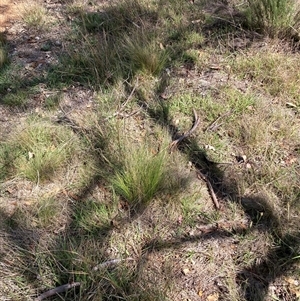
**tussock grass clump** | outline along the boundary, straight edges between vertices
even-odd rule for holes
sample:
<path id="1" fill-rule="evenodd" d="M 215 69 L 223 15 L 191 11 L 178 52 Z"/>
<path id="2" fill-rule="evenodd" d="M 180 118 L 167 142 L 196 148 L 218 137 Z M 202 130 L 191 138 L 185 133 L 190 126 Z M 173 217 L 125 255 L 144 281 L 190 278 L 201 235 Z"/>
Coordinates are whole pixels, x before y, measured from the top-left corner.
<path id="1" fill-rule="evenodd" d="M 123 150 L 124 158 L 124 165 L 122 170 L 116 172 L 116 174 L 112 181 L 113 186 L 116 192 L 119 194 L 131 204 L 145 203 L 149 202 L 162 187 L 166 171 L 166 166 L 167 162 L 166 157 L 166 150 L 162 150 L 155 154 L 149 145 L 145 145 L 141 146 L 127 147 Z"/>
<path id="2" fill-rule="evenodd" d="M 39 29 L 39 30 L 44 28 L 46 24 L 47 14 L 45 7 L 37 2 L 31 2 L 26 5 L 23 6 L 22 16 L 23 20 L 29 28 Z"/>
<path id="3" fill-rule="evenodd" d="M 51 179 L 59 168 L 63 167 L 69 160 L 74 149 L 74 135 L 69 129 L 53 125 L 46 122 L 36 122 L 32 121 L 27 124 L 25 129 L 16 134 L 11 140 L 7 142 L 7 148 L 9 148 L 11 152 L 10 156 L 14 160 L 5 163 L 10 167 L 10 172 L 11 174 L 23 176 L 32 181 L 42 181 Z M 1 159 L 5 162 L 5 157 Z"/>
<path id="4" fill-rule="evenodd" d="M 157 21 L 158 14 L 157 13 L 152 5 L 154 3 L 135 0 L 123 0 L 115 2 L 113 0 L 111 5 L 110 3 L 105 10 L 106 11 L 96 16 L 93 14 L 83 14 L 83 24 L 87 23 L 86 24 L 88 29 L 94 30 L 99 28 L 103 29 L 107 32 L 121 37 L 124 33 L 128 33 L 134 31 L 133 29 L 138 28 L 148 28 L 148 30 L 153 30 L 153 27 Z M 91 27 L 88 25 L 92 25 Z"/>
<path id="5" fill-rule="evenodd" d="M 299 6 L 296 5 L 296 1 L 292 0 L 248 0 L 247 20 L 250 26 L 256 30 L 260 31 L 273 37 L 281 35 L 284 36 L 289 33 L 291 33 L 291 29 L 300 24 L 299 23 Z"/>
<path id="6" fill-rule="evenodd" d="M 166 62 L 167 57 L 165 52 L 160 49 L 158 44 L 146 39 L 144 34 L 141 32 L 136 35 L 132 37 L 128 36 L 124 38 L 124 54 L 128 61 L 128 69 L 134 73 L 138 71 L 151 74 L 156 75 L 160 73 L 164 67 Z"/>

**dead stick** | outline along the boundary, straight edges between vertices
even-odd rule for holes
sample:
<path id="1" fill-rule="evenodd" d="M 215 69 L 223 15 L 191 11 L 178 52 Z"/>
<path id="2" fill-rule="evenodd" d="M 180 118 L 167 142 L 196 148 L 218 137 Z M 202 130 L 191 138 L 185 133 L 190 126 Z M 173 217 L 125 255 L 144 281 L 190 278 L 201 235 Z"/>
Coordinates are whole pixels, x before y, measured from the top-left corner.
<path id="1" fill-rule="evenodd" d="M 206 183 L 210 193 L 211 197 L 216 208 L 217 209 L 219 210 L 220 209 L 220 205 L 213 188 L 210 182 L 206 176 L 201 172 L 198 170 L 197 172 L 198 178 L 204 180 Z"/>
<path id="2" fill-rule="evenodd" d="M 198 126 L 200 122 L 200 120 L 198 116 L 196 111 L 193 108 L 194 118 L 194 123 L 191 129 L 185 133 L 177 139 L 171 142 L 170 147 L 172 149 L 179 143 L 184 139 L 191 135 L 196 129 Z"/>
<path id="3" fill-rule="evenodd" d="M 114 259 L 106 261 L 94 267 L 93 270 L 96 271 L 102 268 L 106 268 L 111 267 L 120 263 L 124 261 L 133 261 L 134 259 L 130 257 L 129 258 L 123 259 Z"/>
<path id="4" fill-rule="evenodd" d="M 229 111 L 220 116 L 215 119 L 205 130 L 205 132 L 211 130 L 211 131 L 222 125 L 223 124 L 217 124 L 219 120 L 220 120 L 225 117 L 231 114 L 231 111 Z"/>
<path id="5" fill-rule="evenodd" d="M 121 115 L 121 113 L 125 108 L 127 104 L 132 97 L 137 87 L 138 83 L 138 81 L 133 88 L 130 94 L 124 103 L 120 106 L 119 110 L 112 115 L 105 118 L 105 120 L 107 120 L 119 115 Z"/>
<path id="6" fill-rule="evenodd" d="M 73 282 L 75 283 L 67 284 L 63 285 L 52 289 L 42 294 L 33 301 L 40 301 L 51 296 L 61 293 L 65 292 L 69 289 L 75 287 L 80 286 L 80 282 Z"/>

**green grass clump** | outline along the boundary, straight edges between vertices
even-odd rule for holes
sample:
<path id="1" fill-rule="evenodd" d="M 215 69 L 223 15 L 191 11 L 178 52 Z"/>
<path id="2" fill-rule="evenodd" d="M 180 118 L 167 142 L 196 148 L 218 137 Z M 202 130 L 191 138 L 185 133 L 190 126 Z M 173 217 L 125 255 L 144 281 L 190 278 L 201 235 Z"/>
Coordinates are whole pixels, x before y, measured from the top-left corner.
<path id="1" fill-rule="evenodd" d="M 247 19 L 250 26 L 256 30 L 260 31 L 271 36 L 285 35 L 300 21 L 297 18 L 297 14 L 299 10 L 296 5 L 296 1 L 290 0 L 248 0 Z"/>
<path id="2" fill-rule="evenodd" d="M 134 149 L 128 148 L 124 150 L 124 165 L 122 171 L 117 171 L 115 176 L 112 181 L 113 186 L 116 192 L 124 198 L 131 204 L 148 203 L 162 187 L 164 178 L 166 173 L 166 151 L 162 150 L 156 154 L 153 154 L 150 147 L 146 145 Z"/>
<path id="3" fill-rule="evenodd" d="M 139 71 L 150 74 L 155 75 L 159 74 L 162 70 L 166 63 L 166 54 L 155 42 L 149 41 L 145 38 L 144 33 L 140 32 L 136 36 L 132 37 L 127 36 L 124 40 L 124 54 L 128 61 L 128 69 L 133 71 L 132 73 Z"/>

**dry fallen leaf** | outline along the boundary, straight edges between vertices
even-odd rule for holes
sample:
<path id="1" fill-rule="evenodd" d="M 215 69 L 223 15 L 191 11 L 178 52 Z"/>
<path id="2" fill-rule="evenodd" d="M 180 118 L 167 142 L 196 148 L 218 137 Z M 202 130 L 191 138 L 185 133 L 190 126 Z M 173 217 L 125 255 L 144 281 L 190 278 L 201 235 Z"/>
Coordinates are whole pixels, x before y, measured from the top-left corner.
<path id="1" fill-rule="evenodd" d="M 212 294 L 207 297 L 207 301 L 218 301 L 219 297 L 219 294 L 217 293 L 213 293 L 215 294 Z"/>
<path id="2" fill-rule="evenodd" d="M 184 275 L 187 275 L 190 271 L 188 268 L 184 268 L 182 271 Z"/>

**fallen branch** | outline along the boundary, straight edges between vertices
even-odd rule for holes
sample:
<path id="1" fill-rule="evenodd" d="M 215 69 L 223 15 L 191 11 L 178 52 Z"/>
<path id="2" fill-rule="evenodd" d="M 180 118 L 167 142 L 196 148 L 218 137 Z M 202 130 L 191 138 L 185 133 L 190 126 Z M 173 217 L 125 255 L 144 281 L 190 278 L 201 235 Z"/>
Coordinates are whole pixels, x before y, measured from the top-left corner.
<path id="1" fill-rule="evenodd" d="M 212 199 L 214 204 L 216 208 L 217 209 L 219 210 L 220 209 L 220 205 L 216 195 L 212 186 L 209 180 L 201 171 L 197 170 L 197 174 L 198 178 L 204 180 L 206 183 Z"/>
<path id="2" fill-rule="evenodd" d="M 106 261 L 98 265 L 93 268 L 93 271 L 96 271 L 100 269 L 107 268 L 111 267 L 118 264 L 123 261 L 133 261 L 134 259 L 130 257 L 129 258 L 123 259 L 114 259 Z"/>
<path id="3" fill-rule="evenodd" d="M 188 137 L 195 131 L 198 126 L 200 122 L 200 119 L 197 114 L 195 110 L 193 108 L 194 118 L 194 123 L 191 129 L 175 140 L 171 142 L 170 146 L 171 150 L 175 148 L 181 141 Z"/>
<path id="4" fill-rule="evenodd" d="M 51 296 L 61 293 L 65 292 L 69 289 L 75 287 L 80 286 L 80 282 L 73 282 L 75 283 L 67 284 L 63 285 L 52 289 L 42 294 L 33 301 L 40 301 Z"/>

